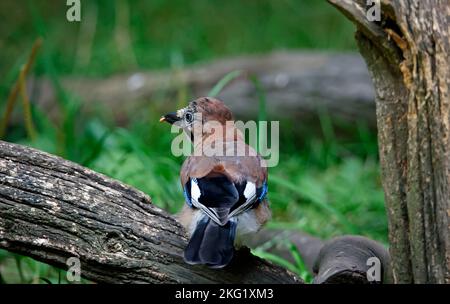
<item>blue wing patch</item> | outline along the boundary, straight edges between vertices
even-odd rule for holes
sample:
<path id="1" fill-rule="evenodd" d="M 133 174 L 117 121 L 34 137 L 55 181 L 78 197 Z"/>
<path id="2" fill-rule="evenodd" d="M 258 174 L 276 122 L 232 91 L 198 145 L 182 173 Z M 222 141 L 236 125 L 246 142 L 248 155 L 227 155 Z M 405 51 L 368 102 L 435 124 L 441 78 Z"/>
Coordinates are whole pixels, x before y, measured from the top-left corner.
<path id="1" fill-rule="evenodd" d="M 267 194 L 268 190 L 268 186 L 267 181 L 264 181 L 263 186 L 257 189 L 258 195 L 258 202 L 262 202 L 265 198 Z"/>
<path id="2" fill-rule="evenodd" d="M 183 194 L 185 199 L 186 204 L 190 207 L 193 207 L 191 199 L 191 193 L 190 195 L 191 189 L 191 180 L 189 179 L 187 183 L 185 185 L 183 190 Z"/>

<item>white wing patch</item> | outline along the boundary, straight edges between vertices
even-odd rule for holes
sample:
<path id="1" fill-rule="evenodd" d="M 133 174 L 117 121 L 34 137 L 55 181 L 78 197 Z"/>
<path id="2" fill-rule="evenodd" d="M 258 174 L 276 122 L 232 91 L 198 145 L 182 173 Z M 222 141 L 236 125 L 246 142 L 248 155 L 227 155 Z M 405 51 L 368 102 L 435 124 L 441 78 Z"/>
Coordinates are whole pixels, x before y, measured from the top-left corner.
<path id="1" fill-rule="evenodd" d="M 222 222 L 219 218 L 219 214 L 221 210 L 215 210 L 221 208 L 209 208 L 205 206 L 199 202 L 199 199 L 201 195 L 201 191 L 198 185 L 197 179 L 192 177 L 191 182 L 191 201 L 193 206 L 200 209 L 217 224 L 222 226 L 226 224 L 229 218 L 226 218 L 226 221 Z"/>
<path id="2" fill-rule="evenodd" d="M 199 202 L 199 199 L 201 195 L 201 191 L 198 185 L 197 179 L 193 178 L 191 180 L 191 201 L 193 206 L 200 209 L 218 225 L 223 226 L 236 215 L 243 213 L 251 208 L 252 204 L 256 199 L 256 187 L 255 183 L 251 182 L 247 182 L 243 194 L 246 200 L 246 202 L 241 205 L 228 214 L 222 221 L 219 215 L 223 212 L 222 208 L 209 208 Z"/>
<path id="3" fill-rule="evenodd" d="M 191 196 L 192 200 L 197 202 L 201 195 L 201 192 L 196 179 L 192 179 L 191 186 Z"/>
<path id="4" fill-rule="evenodd" d="M 256 194 L 256 188 L 255 184 L 251 182 L 247 182 L 243 194 L 247 201 L 251 198 L 255 196 Z"/>

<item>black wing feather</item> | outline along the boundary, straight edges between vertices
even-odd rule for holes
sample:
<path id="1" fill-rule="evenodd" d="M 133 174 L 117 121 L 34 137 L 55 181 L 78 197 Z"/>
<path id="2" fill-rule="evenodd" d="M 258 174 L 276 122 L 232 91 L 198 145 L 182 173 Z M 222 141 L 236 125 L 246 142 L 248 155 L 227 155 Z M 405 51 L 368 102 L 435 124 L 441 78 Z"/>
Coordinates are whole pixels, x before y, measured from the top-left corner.
<path id="1" fill-rule="evenodd" d="M 234 254 L 234 242 L 237 224 L 233 221 L 229 221 L 223 226 L 218 225 L 205 215 L 197 225 L 195 230 L 184 252 L 184 258 L 187 263 L 192 264 L 205 264 L 214 268 L 221 268 L 229 264 Z"/>
<path id="2" fill-rule="evenodd" d="M 255 191 L 251 197 L 245 197 L 244 192 L 249 182 L 245 181 L 238 183 L 233 183 L 225 176 L 213 176 L 215 177 L 206 176 L 206 177 L 195 179 L 190 179 L 186 184 L 184 188 L 184 193 L 187 204 L 191 207 L 199 208 L 215 222 L 223 227 L 232 217 L 256 206 L 256 204 L 262 200 L 261 194 L 267 190 L 266 183 Z M 197 190 L 197 194 L 193 194 L 192 187 Z"/>
<path id="3" fill-rule="evenodd" d="M 231 208 L 237 201 L 239 197 L 239 194 L 235 186 L 227 177 L 223 176 L 217 177 L 206 177 L 199 179 L 197 179 L 198 185 L 201 191 L 201 195 L 199 201 L 202 204 L 207 207 L 214 208 Z"/>

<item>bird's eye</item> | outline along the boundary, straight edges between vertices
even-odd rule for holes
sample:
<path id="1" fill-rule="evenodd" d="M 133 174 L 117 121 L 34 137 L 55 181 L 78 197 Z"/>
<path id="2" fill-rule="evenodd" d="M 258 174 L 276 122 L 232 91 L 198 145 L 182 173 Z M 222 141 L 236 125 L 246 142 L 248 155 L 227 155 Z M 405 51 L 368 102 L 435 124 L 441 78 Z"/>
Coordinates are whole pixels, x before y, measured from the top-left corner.
<path id="1" fill-rule="evenodd" d="M 185 118 L 186 122 L 191 123 L 193 120 L 193 114 L 191 112 L 187 112 L 185 115 Z"/>

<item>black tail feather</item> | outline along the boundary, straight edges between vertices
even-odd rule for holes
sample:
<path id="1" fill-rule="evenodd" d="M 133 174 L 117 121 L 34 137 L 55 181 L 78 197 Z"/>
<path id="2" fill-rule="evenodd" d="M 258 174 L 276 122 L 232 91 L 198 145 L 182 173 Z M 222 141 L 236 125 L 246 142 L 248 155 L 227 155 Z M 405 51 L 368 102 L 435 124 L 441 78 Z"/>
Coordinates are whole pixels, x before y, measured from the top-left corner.
<path id="1" fill-rule="evenodd" d="M 187 263 L 192 264 L 204 264 L 214 268 L 222 268 L 229 264 L 233 257 L 234 253 L 234 242 L 237 224 L 233 221 L 229 221 L 225 226 L 220 226 L 205 216 L 202 220 L 200 220 L 184 252 L 184 258 Z"/>

